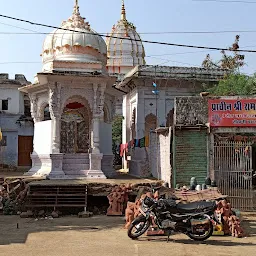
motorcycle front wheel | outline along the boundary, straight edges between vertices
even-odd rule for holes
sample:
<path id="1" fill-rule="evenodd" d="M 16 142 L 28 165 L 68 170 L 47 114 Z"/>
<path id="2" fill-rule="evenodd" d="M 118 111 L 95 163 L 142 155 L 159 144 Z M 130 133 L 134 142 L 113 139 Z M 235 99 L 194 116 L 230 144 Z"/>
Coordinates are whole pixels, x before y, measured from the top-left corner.
<path id="1" fill-rule="evenodd" d="M 139 222 L 135 222 L 135 223 L 130 225 L 128 229 L 128 237 L 130 237 L 132 239 L 136 239 L 142 235 L 147 231 L 150 226 L 150 221 L 145 219 L 140 220 Z"/>
<path id="2" fill-rule="evenodd" d="M 209 224 L 209 229 L 207 230 L 202 234 L 197 234 L 190 232 L 187 233 L 187 236 L 196 241 L 202 241 L 206 240 L 210 237 L 212 236 L 213 232 L 213 226 L 211 222 Z"/>

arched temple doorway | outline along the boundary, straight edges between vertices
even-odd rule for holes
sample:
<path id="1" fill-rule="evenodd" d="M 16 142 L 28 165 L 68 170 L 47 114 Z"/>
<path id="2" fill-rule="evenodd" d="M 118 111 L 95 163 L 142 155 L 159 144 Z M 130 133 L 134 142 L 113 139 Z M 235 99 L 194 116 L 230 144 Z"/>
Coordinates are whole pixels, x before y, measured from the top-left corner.
<path id="1" fill-rule="evenodd" d="M 74 101 L 67 104 L 64 109 L 61 118 L 61 124 L 60 143 L 61 153 L 67 153 L 71 154 L 78 153 L 88 153 L 90 146 L 90 132 L 91 120 L 90 116 L 89 107 L 84 104 L 77 101 Z"/>

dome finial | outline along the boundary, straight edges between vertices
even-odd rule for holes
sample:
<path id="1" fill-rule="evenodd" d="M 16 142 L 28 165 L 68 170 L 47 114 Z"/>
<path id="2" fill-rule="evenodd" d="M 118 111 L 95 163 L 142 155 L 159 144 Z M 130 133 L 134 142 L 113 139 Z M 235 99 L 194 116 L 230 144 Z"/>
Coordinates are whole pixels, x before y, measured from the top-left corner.
<path id="1" fill-rule="evenodd" d="M 124 0 L 122 0 L 122 7 L 121 16 L 121 20 L 126 20 L 126 13 Z"/>
<path id="2" fill-rule="evenodd" d="M 78 0 L 75 0 L 74 11 L 73 9 L 73 14 L 80 15 L 79 9 Z"/>

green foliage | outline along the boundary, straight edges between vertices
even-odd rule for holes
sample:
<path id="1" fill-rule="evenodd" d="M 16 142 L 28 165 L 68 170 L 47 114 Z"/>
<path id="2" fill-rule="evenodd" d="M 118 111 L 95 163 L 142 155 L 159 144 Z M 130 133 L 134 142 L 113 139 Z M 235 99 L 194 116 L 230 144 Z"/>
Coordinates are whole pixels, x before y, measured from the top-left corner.
<path id="1" fill-rule="evenodd" d="M 122 142 L 122 124 L 124 117 L 122 116 L 117 116 L 115 117 L 114 117 L 112 125 L 112 151 L 114 155 L 114 161 L 113 165 L 121 165 L 122 163 L 122 159 L 116 149 L 116 145 L 121 144 Z"/>
<path id="2" fill-rule="evenodd" d="M 115 116 L 112 125 L 112 139 L 113 143 L 121 143 L 122 141 L 122 122 L 124 118 L 122 117 L 124 116 Z"/>
<path id="3" fill-rule="evenodd" d="M 219 96 L 223 96 L 252 95 L 256 94 L 256 74 L 252 75 L 254 76 L 249 76 L 241 74 L 231 74 L 219 82 L 219 84 L 208 90 L 212 95 Z"/>

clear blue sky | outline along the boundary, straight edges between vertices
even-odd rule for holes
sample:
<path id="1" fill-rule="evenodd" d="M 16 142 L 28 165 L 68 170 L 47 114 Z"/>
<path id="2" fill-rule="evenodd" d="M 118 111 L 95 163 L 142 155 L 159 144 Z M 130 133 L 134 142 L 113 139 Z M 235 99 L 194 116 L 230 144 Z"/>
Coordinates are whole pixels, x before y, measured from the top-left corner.
<path id="1" fill-rule="evenodd" d="M 135 24 L 137 31 L 143 33 L 148 32 L 191 31 L 256 30 L 255 12 L 256 10 L 256 0 L 255 4 L 214 2 L 201 2 L 190 0 L 126 0 L 127 19 Z M 31 32 L 22 29 L 27 29 L 40 32 L 51 32 L 52 30 L 6 19 L 0 17 L 0 29 L 1 50 L 0 73 L 9 73 L 12 77 L 17 73 L 23 73 L 31 82 L 36 73 L 41 71 L 42 68 L 40 55 L 45 35 L 7 35 L 1 33 L 6 32 L 14 33 L 17 32 Z M 0 0 L 1 5 L 0 14 L 7 15 L 37 22 L 56 26 L 60 26 L 62 21 L 67 19 L 71 15 L 74 3 L 74 0 Z M 163 56 L 154 56 L 160 59 L 147 57 L 147 64 L 160 64 L 169 61 L 163 65 L 178 66 L 200 66 L 207 52 L 210 52 L 214 59 L 218 59 L 220 56 L 219 52 L 213 51 L 213 52 L 197 49 L 175 47 L 145 44 L 146 56 L 159 55 Z M 120 18 L 121 0 L 79 0 L 80 9 L 81 15 L 87 19 L 90 23 L 92 28 L 98 32 L 105 33 L 110 32 L 112 27 Z M 142 39 L 174 43 L 198 45 L 218 47 L 228 47 L 233 43 L 236 33 L 227 33 L 225 34 L 141 34 Z M 240 33 L 241 37 L 240 44 L 240 48 L 252 49 L 256 49 L 256 33 Z M 245 55 L 247 65 L 244 69 L 244 73 L 254 73 L 256 69 L 256 53 L 250 53 Z M 11 62 L 36 62 L 34 63 L 13 63 Z M 21 27 L 17 28 L 9 26 L 5 24 Z"/>

